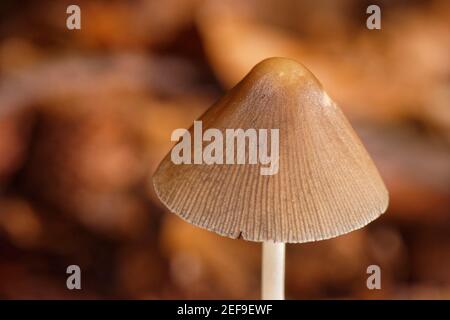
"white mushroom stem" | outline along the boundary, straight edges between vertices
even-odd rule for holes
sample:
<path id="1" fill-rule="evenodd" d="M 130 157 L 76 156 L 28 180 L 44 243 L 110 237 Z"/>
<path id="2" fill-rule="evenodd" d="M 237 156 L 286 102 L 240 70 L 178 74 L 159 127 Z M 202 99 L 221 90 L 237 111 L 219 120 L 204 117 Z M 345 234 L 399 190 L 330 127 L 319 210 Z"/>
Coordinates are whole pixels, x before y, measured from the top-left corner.
<path id="1" fill-rule="evenodd" d="M 262 300 L 284 300 L 284 289 L 285 267 L 285 243 L 277 243 L 270 241 L 263 242 L 262 259 Z"/>

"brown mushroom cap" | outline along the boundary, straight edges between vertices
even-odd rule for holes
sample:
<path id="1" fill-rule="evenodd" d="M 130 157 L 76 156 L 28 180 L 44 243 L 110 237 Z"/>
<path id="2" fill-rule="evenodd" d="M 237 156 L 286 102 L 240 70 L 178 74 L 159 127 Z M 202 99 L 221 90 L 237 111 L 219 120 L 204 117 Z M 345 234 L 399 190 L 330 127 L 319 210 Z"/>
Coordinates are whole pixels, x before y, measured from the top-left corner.
<path id="1" fill-rule="evenodd" d="M 327 239 L 341 235 L 362 227 L 377 218 L 386 210 L 388 203 L 388 192 L 375 166 L 360 140 L 341 111 L 325 92 L 322 86 L 312 73 L 301 64 L 287 58 L 269 58 L 256 65 L 244 79 L 200 117 L 204 131 L 209 128 L 217 128 L 223 133 L 228 128 L 279 129 L 279 172 L 274 175 L 260 175 L 260 164 L 211 164 L 174 164 L 169 153 L 161 163 L 153 178 L 155 189 L 162 202 L 173 212 L 194 225 L 213 231 L 224 236 L 255 241 L 270 240 L 297 243 Z M 193 127 L 189 130 L 193 135 Z"/>

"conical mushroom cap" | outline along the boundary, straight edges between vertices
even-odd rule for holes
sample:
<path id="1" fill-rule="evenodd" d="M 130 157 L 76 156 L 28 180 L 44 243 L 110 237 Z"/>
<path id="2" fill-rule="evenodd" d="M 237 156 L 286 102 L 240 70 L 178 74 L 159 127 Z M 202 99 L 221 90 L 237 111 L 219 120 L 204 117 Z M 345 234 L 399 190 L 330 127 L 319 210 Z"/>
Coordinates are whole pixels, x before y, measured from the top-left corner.
<path id="1" fill-rule="evenodd" d="M 312 73 L 302 65 L 292 60 L 283 58 L 269 58 L 255 66 L 244 79 L 200 117 L 204 132 L 210 128 L 217 128 L 225 135 L 225 129 L 279 129 L 279 172 L 272 175 L 261 175 L 260 169 L 268 165 L 259 164 L 199 164 L 173 164 L 170 152 L 161 163 L 153 178 L 156 193 L 164 204 L 173 212 L 192 224 L 232 238 L 241 237 L 250 241 L 307 242 L 332 238 L 365 226 L 383 213 L 388 206 L 388 193 L 376 168 L 360 140 L 339 108 L 325 92 L 322 86 Z M 189 131 L 192 137 L 194 130 L 192 126 Z"/>

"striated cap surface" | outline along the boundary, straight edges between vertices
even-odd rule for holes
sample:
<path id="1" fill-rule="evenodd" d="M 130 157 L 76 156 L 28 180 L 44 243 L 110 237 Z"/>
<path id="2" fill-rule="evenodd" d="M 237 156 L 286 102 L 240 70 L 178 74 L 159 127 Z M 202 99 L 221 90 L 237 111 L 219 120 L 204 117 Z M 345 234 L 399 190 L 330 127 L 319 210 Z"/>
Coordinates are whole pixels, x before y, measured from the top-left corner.
<path id="1" fill-rule="evenodd" d="M 216 128 L 226 136 L 226 129 L 269 129 L 268 145 L 270 150 L 270 129 L 279 129 L 279 158 L 277 174 L 261 175 L 261 168 L 268 168 L 267 164 L 256 163 L 232 164 L 173 164 L 170 151 L 161 163 L 153 178 L 154 186 L 158 196 L 168 209 L 193 224 L 225 236 L 255 241 L 270 240 L 297 243 L 328 239 L 361 228 L 385 212 L 388 204 L 388 193 L 376 168 L 360 140 L 339 108 L 326 93 L 320 83 L 307 68 L 293 60 L 282 58 L 270 58 L 261 62 L 252 69 L 247 76 L 199 118 L 204 133 L 208 128 Z M 211 142 L 207 141 L 202 143 L 202 151 Z M 192 142 L 192 154 L 198 148 Z M 189 130 L 193 140 L 194 130 L 192 126 Z M 248 155 L 249 149 L 248 142 L 245 147 Z"/>

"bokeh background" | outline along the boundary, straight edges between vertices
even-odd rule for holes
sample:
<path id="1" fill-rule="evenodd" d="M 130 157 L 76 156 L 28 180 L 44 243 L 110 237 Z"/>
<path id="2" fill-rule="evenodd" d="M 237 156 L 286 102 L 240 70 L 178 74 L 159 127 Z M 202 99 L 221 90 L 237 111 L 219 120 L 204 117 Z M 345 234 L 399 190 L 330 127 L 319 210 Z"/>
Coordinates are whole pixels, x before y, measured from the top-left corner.
<path id="1" fill-rule="evenodd" d="M 166 211 L 155 196 L 151 181 L 152 172 L 171 146 L 170 135 L 175 128 L 186 127 L 258 62 L 269 56 L 287 56 L 302 62 L 316 75 L 353 124 L 374 159 L 390 191 L 390 206 L 387 213 L 364 229 L 328 241 L 287 246 L 286 287 L 288 299 L 358 298 L 370 299 L 450 298 L 450 35 L 450 1 L 267 0 L 65 1 L 0 1 L 0 299 L 40 298 L 89 299 L 260 298 L 260 244 L 224 238 L 189 225 Z M 66 290 L 66 268 L 73 263 L 82 268 L 82 291 Z M 76 3 L 81 7 L 82 31 L 66 30 L 67 5 Z M 382 9 L 382 30 L 366 29 L 366 7 L 377 3 Z M 366 289 L 366 268 L 375 263 L 382 269 L 382 290 Z"/>

